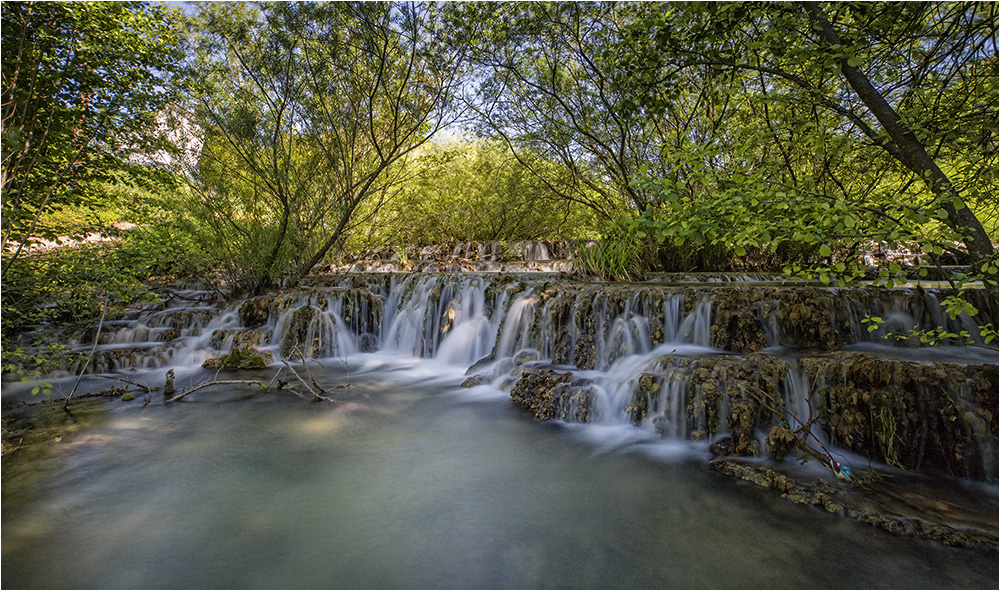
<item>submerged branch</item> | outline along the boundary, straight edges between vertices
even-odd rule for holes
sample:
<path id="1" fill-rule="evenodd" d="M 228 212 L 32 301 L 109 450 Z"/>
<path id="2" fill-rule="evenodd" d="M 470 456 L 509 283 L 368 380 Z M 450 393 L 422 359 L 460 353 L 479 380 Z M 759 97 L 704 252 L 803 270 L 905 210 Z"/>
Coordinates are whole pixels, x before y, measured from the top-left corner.
<path id="1" fill-rule="evenodd" d="M 182 399 L 194 392 L 207 387 L 218 385 L 231 385 L 235 384 L 250 385 L 259 385 L 263 391 L 268 391 L 268 385 L 259 380 L 215 380 L 206 382 L 185 390 L 179 394 L 165 401 L 167 403 L 174 402 Z"/>
<path id="2" fill-rule="evenodd" d="M 64 408 L 68 407 L 70 400 L 75 393 L 85 372 L 91 361 L 100 341 L 100 337 L 107 309 L 107 298 L 100 304 L 101 314 L 95 336 L 93 345 L 90 350 L 87 360 L 83 365 L 71 391 L 64 401 Z"/>
<path id="3" fill-rule="evenodd" d="M 307 383 L 283 357 L 281 361 L 298 380 L 313 396 L 312 401 L 332 401 L 332 399 L 322 395 Z M 326 392 L 317 385 L 316 387 L 321 391 Z M 303 365 L 306 365 L 303 359 Z M 307 365 L 306 367 L 307 373 L 308 371 Z M 310 380 L 312 377 L 310 373 Z M 297 346 L 295 350 L 297 351 Z"/>

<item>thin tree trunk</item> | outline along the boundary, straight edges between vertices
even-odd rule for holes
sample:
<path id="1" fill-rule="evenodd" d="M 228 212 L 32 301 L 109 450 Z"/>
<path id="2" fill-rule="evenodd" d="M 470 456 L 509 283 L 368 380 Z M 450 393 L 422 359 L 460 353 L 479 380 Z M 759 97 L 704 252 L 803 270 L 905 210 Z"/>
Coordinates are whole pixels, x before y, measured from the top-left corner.
<path id="1" fill-rule="evenodd" d="M 932 159 L 921 142 L 903 125 L 897 113 L 861 70 L 849 64 L 846 55 L 841 61 L 841 70 L 848 83 L 886 132 L 899 150 L 890 152 L 912 171 L 928 181 L 941 206 L 949 214 L 945 222 L 951 228 L 962 235 L 968 252 L 974 260 L 982 260 L 991 257 L 994 253 L 992 242 L 979 220 L 964 202 L 961 207 L 955 207 L 953 201 L 961 201 L 961 196 L 950 180 Z M 821 28 L 823 40 L 829 45 L 841 45 L 840 39 L 832 25 L 826 18 L 817 2 L 802 2 L 803 6 L 813 22 Z"/>

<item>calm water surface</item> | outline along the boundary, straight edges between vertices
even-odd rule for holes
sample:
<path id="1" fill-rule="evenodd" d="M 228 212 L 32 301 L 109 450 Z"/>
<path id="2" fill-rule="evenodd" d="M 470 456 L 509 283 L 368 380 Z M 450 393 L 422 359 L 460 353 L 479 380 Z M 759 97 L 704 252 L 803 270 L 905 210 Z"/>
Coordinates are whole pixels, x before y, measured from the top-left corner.
<path id="1" fill-rule="evenodd" d="M 2 544 L 3 588 L 769 588 L 899 588 L 930 587 L 997 588 L 998 557 L 896 537 L 850 520 L 780 500 L 769 492 L 708 470 L 697 446 L 644 443 L 633 431 L 538 424 L 513 407 L 506 396 L 481 387 L 470 391 L 454 387 L 462 378 L 425 361 L 374 362 L 367 368 L 353 368 L 351 390 L 338 392 L 339 404 L 310 404 L 286 394 L 269 393 L 236 400 L 244 391 L 203 390 L 172 406 L 114 403 L 109 415 L 95 427 L 50 444 L 43 472 L 27 471 L 16 455 L 4 460 Z"/>

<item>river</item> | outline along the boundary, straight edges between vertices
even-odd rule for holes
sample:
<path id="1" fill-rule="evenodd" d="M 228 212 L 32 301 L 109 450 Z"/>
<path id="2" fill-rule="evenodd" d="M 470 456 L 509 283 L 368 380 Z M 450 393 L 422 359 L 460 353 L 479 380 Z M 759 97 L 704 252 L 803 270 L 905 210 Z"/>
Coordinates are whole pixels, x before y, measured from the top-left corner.
<path id="1" fill-rule="evenodd" d="M 332 391 L 335 403 L 310 403 L 285 392 L 236 387 L 206 388 L 174 404 L 118 401 L 88 403 L 87 426 L 3 460 L 3 588 L 997 588 L 997 556 L 899 537 L 815 508 L 787 503 L 771 492 L 708 470 L 706 444 L 662 439 L 627 425 L 539 423 L 510 403 L 509 395 L 490 386 L 462 389 L 463 369 L 426 359 L 377 354 L 351 356 L 349 378 L 343 363 L 330 360 L 313 370 L 321 383 L 352 386 Z M 189 368 L 178 375 L 179 385 L 209 378 L 212 373 Z M 251 375 L 270 379 L 275 367 Z"/>

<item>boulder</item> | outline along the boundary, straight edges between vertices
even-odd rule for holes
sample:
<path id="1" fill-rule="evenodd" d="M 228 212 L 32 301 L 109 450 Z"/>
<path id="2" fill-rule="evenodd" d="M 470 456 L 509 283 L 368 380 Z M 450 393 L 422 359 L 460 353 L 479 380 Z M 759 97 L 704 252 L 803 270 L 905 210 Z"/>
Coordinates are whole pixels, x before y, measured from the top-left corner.
<path id="1" fill-rule="evenodd" d="M 202 367 L 206 369 L 227 369 L 231 370 L 262 369 L 268 367 L 271 363 L 273 359 L 272 354 L 268 351 L 261 352 L 257 351 L 235 349 L 230 354 L 225 354 L 217 358 L 207 360 L 203 363 Z"/>
<path id="2" fill-rule="evenodd" d="M 574 422 L 588 422 L 594 415 L 594 403 L 585 380 L 574 379 L 570 372 L 559 373 L 551 369 L 526 370 L 511 390 L 511 397 L 514 402 L 529 411 L 539 420 L 559 419 Z"/>

